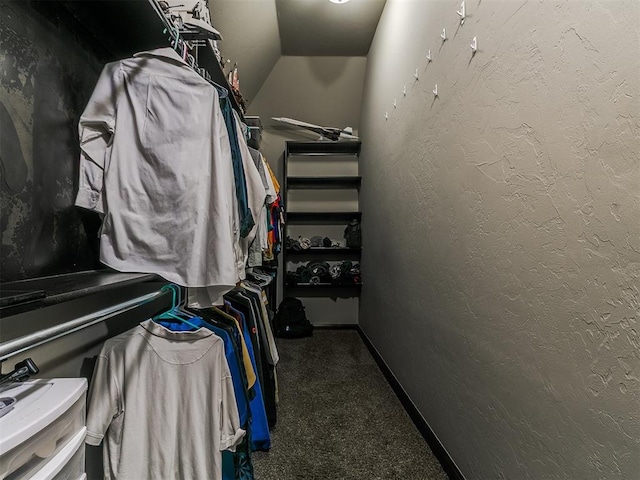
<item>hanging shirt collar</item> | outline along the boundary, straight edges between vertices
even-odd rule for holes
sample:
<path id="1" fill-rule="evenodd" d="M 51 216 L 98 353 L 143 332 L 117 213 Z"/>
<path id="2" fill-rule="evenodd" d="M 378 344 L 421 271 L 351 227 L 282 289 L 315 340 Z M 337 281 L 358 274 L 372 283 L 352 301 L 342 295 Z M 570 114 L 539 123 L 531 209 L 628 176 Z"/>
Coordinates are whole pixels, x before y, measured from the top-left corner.
<path id="1" fill-rule="evenodd" d="M 150 319 L 139 324 L 148 332 L 157 337 L 168 339 L 175 341 L 191 341 L 212 336 L 213 334 L 211 331 L 201 326 L 198 330 L 192 331 L 188 331 L 176 332 L 168 329 Z"/>
<path id="2" fill-rule="evenodd" d="M 132 56 L 136 57 L 148 56 L 157 57 L 161 57 L 176 61 L 188 66 L 178 53 L 171 47 L 165 47 L 136 53 Z"/>

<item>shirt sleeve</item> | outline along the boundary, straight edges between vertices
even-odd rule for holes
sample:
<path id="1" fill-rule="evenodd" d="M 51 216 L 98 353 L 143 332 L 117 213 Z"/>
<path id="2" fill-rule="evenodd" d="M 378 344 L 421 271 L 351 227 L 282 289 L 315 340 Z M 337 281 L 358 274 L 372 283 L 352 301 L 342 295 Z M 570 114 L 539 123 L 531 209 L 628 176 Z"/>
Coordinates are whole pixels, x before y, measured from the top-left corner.
<path id="1" fill-rule="evenodd" d="M 105 66 L 88 103 L 79 121 L 79 134 L 81 151 L 79 173 L 79 190 L 75 202 L 77 206 L 105 214 L 105 208 L 103 196 L 103 175 L 108 163 L 115 126 L 118 94 L 121 87 L 120 63 L 112 63 Z"/>
<path id="2" fill-rule="evenodd" d="M 266 176 L 267 182 L 267 194 L 266 203 L 271 204 L 277 200 L 277 196 L 278 194 L 274 185 L 273 180 L 270 174 Z M 265 161 L 263 156 L 260 153 L 260 159 L 264 167 L 265 171 L 269 171 Z"/>
<path id="3" fill-rule="evenodd" d="M 272 170 L 269 163 L 268 162 L 264 156 L 263 157 L 264 161 L 272 181 L 273 182 L 276 193 L 280 193 L 280 186 L 275 175 Z"/>
<path id="4" fill-rule="evenodd" d="M 113 419 L 122 411 L 118 408 L 119 402 L 119 391 L 117 380 L 111 370 L 108 358 L 101 355 L 98 358 L 94 371 L 89 392 L 87 420 L 87 430 L 86 443 L 90 445 L 97 446 L 101 443 L 106 432 Z"/>
<path id="5" fill-rule="evenodd" d="M 221 381 L 220 410 L 220 451 L 226 450 L 235 452 L 237 446 L 242 440 L 246 432 L 240 428 L 240 424 L 239 415 L 235 399 L 231 375 L 226 359 L 222 356 L 221 360 L 223 364 L 223 373 Z"/>
<path id="6" fill-rule="evenodd" d="M 258 211 L 260 212 L 265 203 L 267 193 L 257 168 L 254 162 L 246 142 L 240 132 L 240 123 L 234 110 L 236 116 L 235 120 L 237 125 L 238 139 L 239 146 L 245 174 L 248 204 L 251 211 L 254 215 L 254 221 L 257 220 Z M 240 240 L 242 255 L 242 269 L 246 265 L 248 258 L 249 247 L 255 238 L 258 231 L 258 225 L 254 222 L 254 226 L 248 235 Z"/>

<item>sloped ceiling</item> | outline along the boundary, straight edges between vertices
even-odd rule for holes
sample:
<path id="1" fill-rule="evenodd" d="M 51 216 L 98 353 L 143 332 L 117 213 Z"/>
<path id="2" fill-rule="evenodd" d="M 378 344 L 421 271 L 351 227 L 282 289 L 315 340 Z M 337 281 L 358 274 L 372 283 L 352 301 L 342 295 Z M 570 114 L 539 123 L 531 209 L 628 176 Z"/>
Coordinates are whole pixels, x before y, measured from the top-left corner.
<path id="1" fill-rule="evenodd" d="M 231 60 L 231 64 L 237 62 L 242 93 L 250 104 L 281 55 L 281 48 L 275 0 L 210 0 L 209 5 L 213 25 L 223 34 L 223 40 L 219 42 L 219 47 L 224 58 Z"/>
<path id="2" fill-rule="evenodd" d="M 338 5 L 325 0 L 208 0 L 213 24 L 225 38 L 218 43 L 224 57 L 238 63 L 242 93 L 250 104 L 280 56 L 366 56 L 368 52 L 386 0 L 351 0 L 345 4 Z"/>
<path id="3" fill-rule="evenodd" d="M 283 55 L 310 56 L 367 56 L 379 20 L 385 5 L 385 0 L 352 0 L 344 4 L 335 4 L 325 0 L 276 0 L 281 44 Z"/>

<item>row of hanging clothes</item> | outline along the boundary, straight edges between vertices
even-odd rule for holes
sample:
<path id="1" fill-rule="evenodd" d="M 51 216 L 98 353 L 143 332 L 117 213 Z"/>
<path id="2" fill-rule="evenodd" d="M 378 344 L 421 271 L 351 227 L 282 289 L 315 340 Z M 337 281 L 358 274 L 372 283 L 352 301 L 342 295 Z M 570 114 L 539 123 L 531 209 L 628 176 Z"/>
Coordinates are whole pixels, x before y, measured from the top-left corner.
<path id="1" fill-rule="evenodd" d="M 282 241 L 282 203 L 279 184 L 266 158 L 247 145 L 247 128 L 238 112 L 233 110 L 227 89 L 215 84 L 194 61 L 185 43 L 176 36 L 172 46 L 139 53 L 105 66 L 79 122 L 80 151 L 79 190 L 74 204 L 100 214 L 100 261 L 117 271 L 154 273 L 171 282 L 175 298 L 171 310 L 140 323 L 137 327 L 106 341 L 98 357 L 90 386 L 86 444 L 103 446 L 104 478 L 121 480 L 164 479 L 253 479 L 251 452 L 271 448 L 270 430 L 276 423 L 278 355 L 270 323 L 273 315 L 264 290 L 274 284 L 274 272 L 262 266 L 276 265 Z"/>
<path id="2" fill-rule="evenodd" d="M 205 309 L 188 308 L 179 298 L 182 290 L 174 285 L 167 286 L 174 292 L 174 308 L 106 341 L 98 357 L 89 392 L 86 443 L 97 446 L 103 443 L 104 478 L 122 480 L 173 479 L 249 480 L 254 479 L 251 452 L 269 450 L 271 446 L 270 429 L 275 427 L 277 395 L 276 365 L 279 359 L 270 324 L 271 316 L 263 286 L 246 280 L 224 296 L 224 305 Z"/>
<path id="3" fill-rule="evenodd" d="M 118 271 L 154 273 L 178 285 L 189 287 L 189 304 L 198 307 L 221 305 L 223 295 L 245 279 L 247 266 L 276 265 L 282 241 L 283 208 L 279 185 L 269 164 L 260 152 L 248 147 L 246 135 L 248 129 L 231 105 L 227 90 L 215 84 L 192 65 L 184 43 L 177 42 L 174 46 L 143 52 L 105 66 L 79 122 L 80 149 L 79 188 L 75 205 L 101 214 L 100 245 L 100 262 Z"/>

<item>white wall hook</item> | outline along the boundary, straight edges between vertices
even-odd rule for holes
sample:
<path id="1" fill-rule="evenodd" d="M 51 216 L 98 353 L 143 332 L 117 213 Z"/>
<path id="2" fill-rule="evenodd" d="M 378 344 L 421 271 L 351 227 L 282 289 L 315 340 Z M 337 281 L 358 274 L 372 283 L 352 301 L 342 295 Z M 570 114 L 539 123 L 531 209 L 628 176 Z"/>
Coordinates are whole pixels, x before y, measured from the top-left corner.
<path id="1" fill-rule="evenodd" d="M 397 108 L 397 102 L 395 98 L 394 97 L 393 106 L 395 108 Z"/>
<path id="2" fill-rule="evenodd" d="M 385 112 L 384 116 L 385 120 L 388 120 L 388 112 Z"/>
<path id="3" fill-rule="evenodd" d="M 471 50 L 472 48 L 473 53 L 477 52 L 477 47 L 478 49 L 477 42 L 477 37 L 474 36 L 471 45 L 470 43 Z"/>
<path id="4" fill-rule="evenodd" d="M 442 32 L 440 36 L 443 40 L 444 42 L 447 38 L 446 33 L 446 28 L 443 28 Z"/>
<path id="5" fill-rule="evenodd" d="M 427 56 L 426 57 L 428 61 L 429 62 L 433 61 L 432 60 L 431 50 L 429 48 Z"/>
<path id="6" fill-rule="evenodd" d="M 433 88 L 433 93 L 436 98 L 438 95 L 438 86 L 436 83 L 434 90 Z"/>
<path id="7" fill-rule="evenodd" d="M 466 16 L 465 6 L 465 2 L 464 0 L 461 4 L 461 10 L 459 11 L 457 11 L 457 13 L 461 18 L 460 22 L 462 26 L 464 23 Z"/>
<path id="8" fill-rule="evenodd" d="M 402 92 L 404 97 L 405 96 L 407 95 L 406 86 L 406 84 L 403 88 Z"/>
<path id="9" fill-rule="evenodd" d="M 414 77 L 417 81 L 419 78 L 419 72 L 417 68 L 414 73 Z"/>

